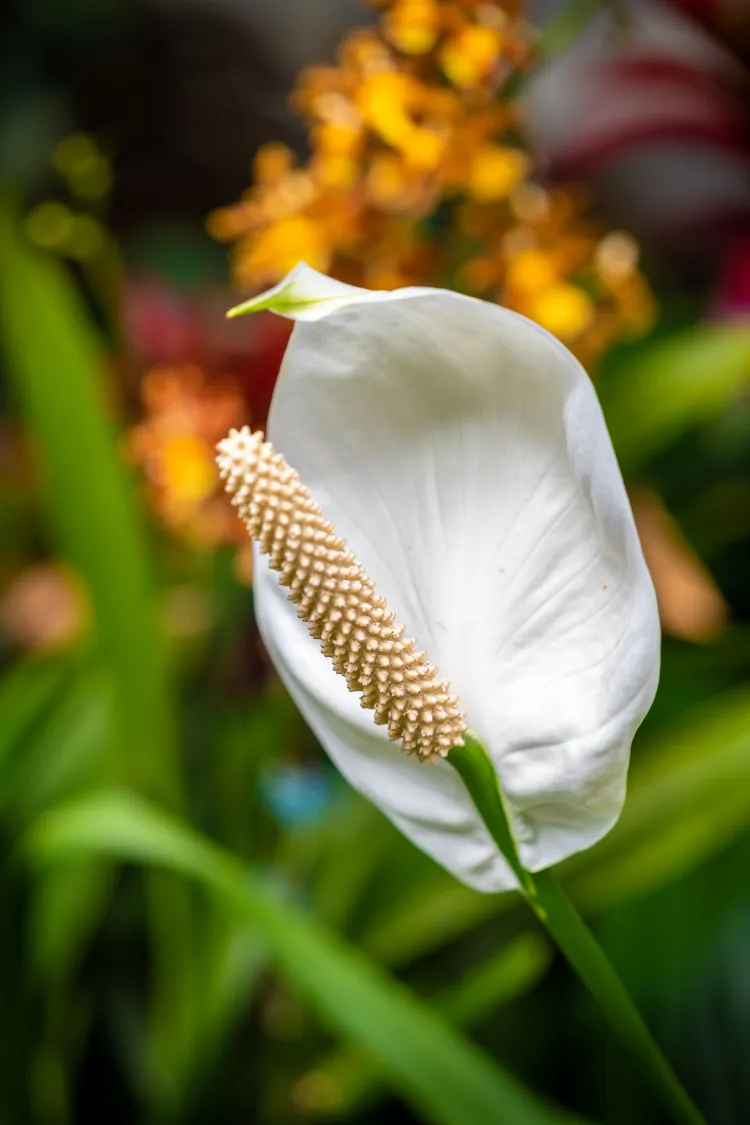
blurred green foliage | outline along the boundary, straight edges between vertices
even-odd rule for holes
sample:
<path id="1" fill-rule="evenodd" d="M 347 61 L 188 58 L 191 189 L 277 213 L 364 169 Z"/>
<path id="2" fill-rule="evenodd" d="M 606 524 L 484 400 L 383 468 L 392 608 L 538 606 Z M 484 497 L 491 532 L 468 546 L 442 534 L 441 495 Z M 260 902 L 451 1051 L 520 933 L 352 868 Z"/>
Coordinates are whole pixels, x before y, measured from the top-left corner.
<path id="1" fill-rule="evenodd" d="M 8 413 L 28 434 L 38 475 L 32 492 L 0 494 L 2 546 L 15 557 L 62 556 L 85 581 L 93 625 L 85 638 L 53 654 L 19 657 L 7 649 L 0 693 L 0 826 L 7 856 L 0 872 L 0 1121 L 54 1125 L 93 1120 L 158 1122 L 347 1120 L 526 1125 L 574 1119 L 658 1125 L 662 1118 L 601 1023 L 514 895 L 483 897 L 452 881 L 335 777 L 271 673 L 243 668 L 256 644 L 249 593 L 236 583 L 228 554 L 179 549 L 151 525 L 136 495 L 102 381 L 104 349 L 72 277 L 58 262 L 30 250 L 8 206 L 0 216 L 0 327 Z M 717 578 L 736 615 L 709 645 L 666 639 L 660 696 L 636 743 L 628 801 L 620 823 L 600 845 L 564 864 L 561 875 L 711 1122 L 732 1124 L 750 1118 L 748 1050 L 750 955 L 750 751 L 748 521 L 726 522 L 726 506 L 711 500 L 750 488 L 750 333 L 745 328 L 697 325 L 613 355 L 600 383 L 601 398 L 624 468 L 634 483 L 656 487 Z M 213 622 L 196 642 L 167 635 L 163 605 L 170 588 L 186 582 L 210 599 Z"/>

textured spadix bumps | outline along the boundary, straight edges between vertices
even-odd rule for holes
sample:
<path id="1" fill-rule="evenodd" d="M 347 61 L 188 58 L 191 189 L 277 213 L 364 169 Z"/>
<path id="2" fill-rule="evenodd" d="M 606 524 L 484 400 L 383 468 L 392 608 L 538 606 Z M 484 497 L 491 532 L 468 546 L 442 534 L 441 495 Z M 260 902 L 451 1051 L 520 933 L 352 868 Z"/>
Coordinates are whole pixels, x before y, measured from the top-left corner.
<path id="1" fill-rule="evenodd" d="M 334 670 L 344 676 L 350 691 L 362 693 L 361 707 L 374 710 L 374 722 L 387 726 L 390 740 L 402 739 L 404 750 L 430 760 L 446 753 L 460 742 L 466 726 L 447 684 L 437 679 L 436 669 L 428 663 L 424 652 L 414 652 L 414 642 L 404 638 L 404 629 L 346 544 L 337 534 L 295 472 L 262 436 L 244 427 L 220 443 L 218 461 L 222 479 L 250 533 L 285 587 L 314 638 L 320 640 L 323 654 L 332 659 Z"/>

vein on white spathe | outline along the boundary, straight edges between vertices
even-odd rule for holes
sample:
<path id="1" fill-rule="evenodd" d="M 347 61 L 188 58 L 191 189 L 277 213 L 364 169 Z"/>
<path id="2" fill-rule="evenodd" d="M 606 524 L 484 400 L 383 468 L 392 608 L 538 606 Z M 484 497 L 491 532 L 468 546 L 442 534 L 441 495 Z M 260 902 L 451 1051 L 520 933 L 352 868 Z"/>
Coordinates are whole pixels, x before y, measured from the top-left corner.
<path id="1" fill-rule="evenodd" d="M 501 307 L 441 289 L 415 288 L 382 293 L 346 286 L 300 265 L 280 284 L 242 308 L 270 308 L 296 321 L 270 411 L 268 437 L 294 468 L 407 629 L 459 699 L 470 729 L 483 742 L 497 770 L 522 861 L 532 872 L 552 865 L 600 840 L 615 822 L 623 805 L 631 740 L 654 697 L 659 673 L 660 632 L 655 598 L 619 469 L 594 390 L 585 371 L 561 343 L 530 320 Z M 272 660 L 298 707 L 343 775 L 390 818 L 412 841 L 466 884 L 486 893 L 517 885 L 450 763 L 422 763 L 391 742 L 332 668 L 263 557 L 255 556 L 255 589 L 258 624 Z"/>

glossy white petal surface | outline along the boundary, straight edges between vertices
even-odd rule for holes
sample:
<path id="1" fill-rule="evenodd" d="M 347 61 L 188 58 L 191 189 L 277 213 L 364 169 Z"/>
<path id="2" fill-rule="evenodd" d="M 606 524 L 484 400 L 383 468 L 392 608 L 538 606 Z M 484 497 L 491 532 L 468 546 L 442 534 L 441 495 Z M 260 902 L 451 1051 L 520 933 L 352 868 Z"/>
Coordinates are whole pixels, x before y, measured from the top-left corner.
<path id="1" fill-rule="evenodd" d="M 267 436 L 293 465 L 406 627 L 458 696 L 471 730 L 485 743 L 499 774 L 524 865 L 535 871 L 593 844 L 613 825 L 623 803 L 630 742 L 653 697 L 658 677 L 659 631 L 655 599 L 616 461 L 593 388 L 583 369 L 560 343 L 535 324 L 507 310 L 442 290 L 416 289 L 374 294 L 346 287 L 299 266 L 285 283 L 256 302 L 297 318 L 274 397 Z M 263 559 L 256 559 L 256 601 L 260 628 L 275 664 L 311 727 L 347 779 L 380 807 L 414 842 L 463 881 L 483 891 L 505 889 L 515 883 L 456 774 L 446 762 L 422 764 L 388 741 L 313 641 Z"/>

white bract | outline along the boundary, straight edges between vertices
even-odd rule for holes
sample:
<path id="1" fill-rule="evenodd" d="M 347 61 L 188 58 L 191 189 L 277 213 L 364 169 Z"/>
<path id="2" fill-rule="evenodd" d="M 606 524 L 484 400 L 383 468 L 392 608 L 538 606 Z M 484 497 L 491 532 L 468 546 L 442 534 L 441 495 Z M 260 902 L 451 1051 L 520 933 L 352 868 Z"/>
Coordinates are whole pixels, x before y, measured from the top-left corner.
<path id="1" fill-rule="evenodd" d="M 351 288 L 299 265 L 280 285 L 236 311 L 270 308 L 297 321 L 283 363 L 269 418 L 268 438 L 289 461 L 412 637 L 456 694 L 470 730 L 483 742 L 496 768 L 523 864 L 532 871 L 547 867 L 596 842 L 617 820 L 624 798 L 631 739 L 653 698 L 658 678 L 660 640 L 655 596 L 609 436 L 589 377 L 562 344 L 537 325 L 508 310 L 444 290 L 416 288 L 384 293 Z M 517 885 L 456 772 L 444 758 L 427 764 L 403 752 L 335 673 L 263 557 L 256 554 L 255 587 L 259 627 L 275 666 L 306 719 L 342 773 L 414 842 L 462 881 L 484 892 Z"/>

